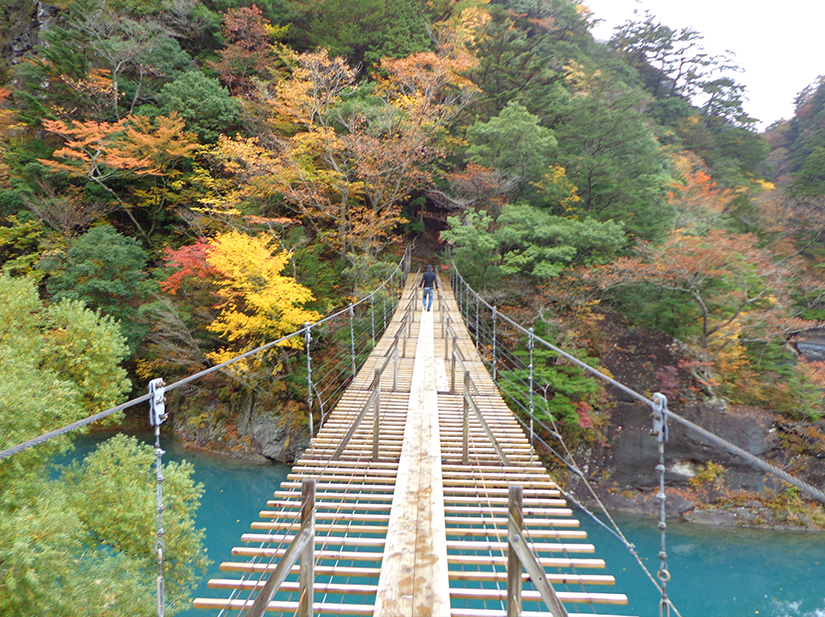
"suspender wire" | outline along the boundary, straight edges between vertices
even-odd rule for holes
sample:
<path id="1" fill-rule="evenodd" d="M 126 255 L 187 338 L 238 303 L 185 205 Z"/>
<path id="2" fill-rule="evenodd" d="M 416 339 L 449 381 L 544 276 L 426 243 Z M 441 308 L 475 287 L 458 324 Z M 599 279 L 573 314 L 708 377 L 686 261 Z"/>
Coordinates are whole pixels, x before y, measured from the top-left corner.
<path id="1" fill-rule="evenodd" d="M 351 363 L 352 379 L 354 380 L 356 376 L 356 353 L 355 349 L 354 326 L 354 309 L 352 304 L 350 304 L 349 307 L 350 332 L 351 346 Z"/>
<path id="2" fill-rule="evenodd" d="M 534 338 L 534 332 L 532 327 L 528 329 L 529 367 L 529 405 L 530 425 L 531 463 L 533 460 L 535 449 L 535 444 L 534 439 L 535 435 L 534 430 L 534 365 L 533 360 Z"/>
<path id="3" fill-rule="evenodd" d="M 162 513 L 164 509 L 162 491 L 162 484 L 165 478 L 162 474 L 162 455 L 165 453 L 160 444 L 160 429 L 162 424 L 168 417 L 165 411 L 165 384 L 162 378 L 156 378 L 149 383 L 149 416 L 150 424 L 155 428 L 156 482 L 157 517 L 156 541 L 154 547 L 157 561 L 157 581 L 156 585 L 157 613 L 158 617 L 165 617 L 165 601 L 163 567 L 165 547 L 164 532 L 162 525 Z"/>
<path id="4" fill-rule="evenodd" d="M 162 513 L 164 509 L 162 495 L 162 484 L 165 478 L 162 474 L 162 457 L 165 452 L 161 447 L 160 440 L 160 426 L 158 423 L 155 427 L 156 474 L 157 487 L 156 491 L 157 503 L 157 537 L 155 545 L 155 549 L 157 557 L 157 617 L 164 617 L 165 613 L 165 598 L 163 568 L 164 552 L 165 552 L 164 531 L 162 525 Z"/>
<path id="5" fill-rule="evenodd" d="M 307 362 L 307 389 L 308 393 L 307 397 L 308 409 L 309 427 L 310 437 L 314 437 L 314 431 L 312 411 L 313 390 L 312 381 L 312 372 L 310 346 L 311 340 L 311 324 L 308 322 L 305 323 L 305 342 Z"/>
<path id="6" fill-rule="evenodd" d="M 667 595 L 667 583 L 671 577 L 667 566 L 666 535 L 667 523 L 666 525 L 665 457 L 664 444 L 667 439 L 667 416 L 663 413 L 667 406 L 667 399 L 662 393 L 654 393 L 653 398 L 655 405 L 653 409 L 653 432 L 658 441 L 659 463 L 655 468 L 659 475 L 659 493 L 655 496 L 659 504 L 659 508 L 660 550 L 658 556 L 660 560 L 660 566 L 657 576 L 661 585 L 661 601 L 659 609 L 659 617 L 670 617 L 670 605 Z"/>
<path id="7" fill-rule="evenodd" d="M 497 337 L 496 324 L 497 308 L 493 305 L 492 312 L 492 329 L 493 333 L 492 340 L 492 377 L 494 382 L 497 382 L 497 342 L 496 335 Z"/>

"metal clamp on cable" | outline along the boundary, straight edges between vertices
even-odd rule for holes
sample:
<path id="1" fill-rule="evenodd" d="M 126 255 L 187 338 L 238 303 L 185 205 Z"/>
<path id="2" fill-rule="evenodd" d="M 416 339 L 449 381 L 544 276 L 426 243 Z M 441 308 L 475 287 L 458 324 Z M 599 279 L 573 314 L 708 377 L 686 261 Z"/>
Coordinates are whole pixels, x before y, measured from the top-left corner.
<path id="1" fill-rule="evenodd" d="M 165 411 L 165 384 L 162 378 L 153 379 L 149 384 L 149 391 L 150 397 L 149 401 L 150 407 L 149 418 L 151 426 L 160 426 L 168 417 Z"/>
<path id="2" fill-rule="evenodd" d="M 668 437 L 667 418 L 664 412 L 667 408 L 667 398 L 662 394 L 657 392 L 652 395 L 652 399 L 655 405 L 652 407 L 653 417 L 653 429 L 651 434 L 657 437 L 659 442 L 667 441 Z"/>

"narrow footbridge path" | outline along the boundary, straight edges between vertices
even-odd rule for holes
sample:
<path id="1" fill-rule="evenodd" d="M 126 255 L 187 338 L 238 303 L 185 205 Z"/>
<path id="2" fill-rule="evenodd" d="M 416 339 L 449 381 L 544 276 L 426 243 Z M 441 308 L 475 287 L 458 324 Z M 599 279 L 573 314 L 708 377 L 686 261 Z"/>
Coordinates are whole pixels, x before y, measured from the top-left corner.
<path id="1" fill-rule="evenodd" d="M 383 337 L 288 477 L 233 552 L 233 560 L 220 565 L 228 577 L 209 581 L 209 587 L 226 591 L 223 598 L 197 598 L 195 607 L 242 615 L 369 615 L 384 617 L 484 617 L 526 615 L 607 615 L 611 605 L 626 604 L 626 597 L 609 587 L 614 583 L 564 499 L 531 448 L 530 443 L 491 380 L 463 324 L 451 292 L 443 280 L 431 312 L 423 311 L 416 297 L 416 280 L 410 275 L 397 310 Z"/>

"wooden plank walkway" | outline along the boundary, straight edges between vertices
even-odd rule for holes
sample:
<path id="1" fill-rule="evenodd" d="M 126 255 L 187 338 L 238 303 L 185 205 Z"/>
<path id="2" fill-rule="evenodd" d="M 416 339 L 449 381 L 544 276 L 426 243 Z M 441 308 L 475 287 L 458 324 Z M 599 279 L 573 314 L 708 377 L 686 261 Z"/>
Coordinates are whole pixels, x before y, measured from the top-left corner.
<path id="1" fill-rule="evenodd" d="M 377 617 L 502 617 L 506 616 L 508 485 L 516 483 L 524 487 L 523 532 L 571 617 L 579 615 L 572 607 L 582 606 L 588 615 L 599 614 L 598 605 L 626 604 L 626 596 L 602 590 L 615 582 L 611 575 L 592 573 L 604 568 L 556 486 L 531 449 L 527 437 L 499 395 L 461 321 L 457 305 L 443 280 L 431 312 L 413 311 L 414 321 L 403 328 L 406 304 L 416 296 L 416 280 L 409 278 L 398 310 L 381 340 L 285 482 L 242 539 L 246 546 L 233 548 L 232 555 L 246 560 L 222 563 L 221 570 L 240 574 L 240 578 L 210 580 L 209 587 L 227 590 L 227 598 L 198 598 L 194 607 L 242 612 L 263 584 L 260 575 L 274 570 L 300 525 L 301 480 L 316 479 L 315 572 L 313 615 L 373 615 Z M 392 350 L 396 334 L 406 331 L 405 357 L 398 357 L 398 380 L 393 392 L 393 360 L 380 378 L 378 458 L 373 460 L 373 411 L 369 410 L 336 461 L 332 456 L 370 396 L 370 383 Z M 464 359 L 462 368 L 470 372 L 475 402 L 506 459 L 506 466 L 481 422 L 471 412 L 468 430 L 468 464 L 464 464 L 463 376 L 456 376 L 456 393 L 450 393 L 451 367 L 452 333 Z M 268 606 L 268 614 L 295 615 L 300 603 L 297 564 Z M 551 615 L 524 573 L 522 615 Z"/>

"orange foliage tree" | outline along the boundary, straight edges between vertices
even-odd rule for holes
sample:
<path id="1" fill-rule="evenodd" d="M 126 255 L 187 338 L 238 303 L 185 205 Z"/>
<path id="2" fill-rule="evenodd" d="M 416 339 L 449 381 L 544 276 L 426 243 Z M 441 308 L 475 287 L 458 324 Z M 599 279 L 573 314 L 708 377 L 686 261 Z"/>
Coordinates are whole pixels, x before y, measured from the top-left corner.
<path id="1" fill-rule="evenodd" d="M 220 61 L 210 61 L 211 66 L 218 72 L 222 81 L 233 96 L 247 96 L 255 89 L 255 78 L 266 80 L 270 77 L 272 63 L 276 57 L 273 42 L 282 36 L 286 31 L 287 27 L 274 27 L 264 16 L 260 8 L 253 4 L 252 6 L 229 9 L 225 12 L 222 33 L 227 45 L 218 51 Z"/>
<path id="2" fill-rule="evenodd" d="M 109 184 L 113 180 L 144 176 L 170 177 L 178 174 L 175 165 L 178 160 L 190 156 L 198 147 L 195 135 L 184 131 L 184 121 L 175 115 L 156 117 L 154 127 L 150 119 L 140 116 L 128 116 L 115 123 L 89 121 L 68 124 L 62 121 L 44 120 L 44 129 L 63 138 L 66 142 L 52 154 L 57 160 L 37 159 L 44 165 L 56 171 L 65 172 L 72 176 L 85 178 L 104 189 L 126 213 L 146 241 L 150 244 L 149 236 L 135 217 L 130 206 Z"/>
<path id="3" fill-rule="evenodd" d="M 163 292 L 148 309 L 151 318 L 150 353 L 138 368 L 143 376 L 178 366 L 189 373 L 211 363 L 220 363 L 299 329 L 307 322 L 315 322 L 320 314 L 304 306 L 314 299 L 312 292 L 283 271 L 291 255 L 278 247 L 275 236 L 266 232 L 251 235 L 232 229 L 175 249 L 167 248 L 164 252 L 164 263 L 172 272 L 159 284 Z M 274 377 L 284 359 L 283 349 L 303 345 L 303 337 L 297 337 L 287 341 L 279 347 L 234 364 L 229 374 L 248 386 Z M 261 370 L 268 361 L 271 368 Z"/>
<path id="4" fill-rule="evenodd" d="M 690 235 L 681 230 L 673 231 L 661 246 L 641 245 L 638 256 L 621 258 L 599 273 L 599 283 L 604 288 L 622 285 L 644 283 L 684 296 L 696 310 L 699 336 L 695 339 L 702 359 L 712 361 L 730 345 L 742 340 L 767 340 L 802 327 L 805 322 L 793 316 L 788 296 L 791 280 L 789 271 L 777 263 L 768 252 L 756 246 L 756 237 L 750 234 L 736 234 L 715 228 L 704 235 Z"/>
<path id="5" fill-rule="evenodd" d="M 734 196 L 734 192 L 730 189 L 721 189 L 704 170 L 700 169 L 685 173 L 682 182 L 672 181 L 667 195 L 668 203 L 674 208 L 674 217 L 673 228 L 680 229 L 691 227 L 698 227 L 702 230 L 717 223 L 725 212 Z"/>
<path id="6" fill-rule="evenodd" d="M 323 51 L 292 55 L 292 76 L 278 84 L 271 102 L 273 134 L 256 140 L 223 138 L 219 143 L 219 153 L 229 170 L 239 175 L 239 190 L 245 199 L 282 199 L 286 206 L 324 239 L 331 247 L 354 262 L 357 253 L 373 257 L 392 239 L 393 229 L 400 221 L 400 206 L 414 188 L 425 186 L 431 178 L 427 165 L 439 152 L 437 141 L 446 129 L 446 124 L 466 101 L 471 84 L 459 74 L 471 61 L 463 56 L 426 53 L 402 59 L 382 61 L 382 73 L 370 96 L 359 97 L 356 106 L 342 106 L 343 95 L 357 92 L 356 72 L 340 58 L 331 58 Z"/>

